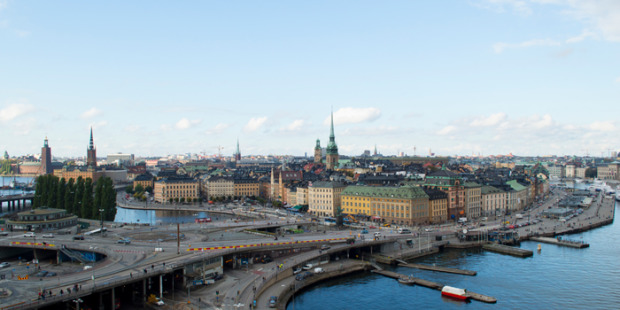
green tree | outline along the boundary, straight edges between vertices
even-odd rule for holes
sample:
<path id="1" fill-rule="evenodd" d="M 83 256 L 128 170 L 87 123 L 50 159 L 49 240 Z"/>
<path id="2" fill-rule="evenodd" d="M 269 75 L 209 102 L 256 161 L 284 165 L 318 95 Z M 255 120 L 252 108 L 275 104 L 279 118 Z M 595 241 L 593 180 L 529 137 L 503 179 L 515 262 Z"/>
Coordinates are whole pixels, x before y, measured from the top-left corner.
<path id="1" fill-rule="evenodd" d="M 97 182 L 95 186 L 94 201 L 93 199 L 94 208 L 98 210 L 104 208 L 103 197 L 104 183 L 103 179 L 105 178 L 100 178 Z"/>
<path id="2" fill-rule="evenodd" d="M 82 203 L 83 217 L 90 219 L 96 219 L 98 210 L 94 208 L 93 195 L 94 190 L 93 187 L 93 182 L 91 178 L 86 178 L 84 185 L 84 190 L 83 194 Z"/>
<path id="3" fill-rule="evenodd" d="M 54 206 L 58 209 L 64 209 L 65 205 L 65 193 L 67 185 L 66 182 L 65 178 L 61 178 L 59 182 L 58 181 L 57 191 L 57 195 L 56 206 Z"/>
<path id="4" fill-rule="evenodd" d="M 33 201 L 33 206 L 32 204 L 33 209 L 40 208 L 42 204 L 42 197 L 45 186 L 45 184 L 44 186 L 45 180 L 43 176 L 40 176 L 36 178 L 35 193 Z"/>
<path id="5" fill-rule="evenodd" d="M 153 187 L 151 186 L 147 186 L 146 188 L 145 186 L 145 191 L 149 193 L 149 194 L 153 194 Z"/>
<path id="6" fill-rule="evenodd" d="M 129 184 L 131 185 L 127 185 L 125 188 L 125 192 L 128 194 L 132 194 L 133 192 L 133 185 Z"/>
<path id="7" fill-rule="evenodd" d="M 144 191 L 144 189 L 142 185 L 141 184 L 137 184 L 134 188 L 134 192 L 137 193 L 143 193 Z"/>
<path id="8" fill-rule="evenodd" d="M 82 206 L 82 201 L 84 194 L 84 180 L 81 176 L 77 179 L 74 193 L 75 193 L 73 201 L 73 213 L 79 217 L 83 217 L 84 216 Z"/>
<path id="9" fill-rule="evenodd" d="M 64 208 L 67 212 L 68 213 L 75 213 L 75 212 L 73 208 L 74 204 L 75 192 L 75 183 L 74 185 L 75 180 L 72 178 L 70 178 L 65 190 L 65 197 L 64 201 L 65 205 Z"/>
<path id="10" fill-rule="evenodd" d="M 169 203 L 172 203 L 174 201 L 173 198 L 169 198 Z"/>

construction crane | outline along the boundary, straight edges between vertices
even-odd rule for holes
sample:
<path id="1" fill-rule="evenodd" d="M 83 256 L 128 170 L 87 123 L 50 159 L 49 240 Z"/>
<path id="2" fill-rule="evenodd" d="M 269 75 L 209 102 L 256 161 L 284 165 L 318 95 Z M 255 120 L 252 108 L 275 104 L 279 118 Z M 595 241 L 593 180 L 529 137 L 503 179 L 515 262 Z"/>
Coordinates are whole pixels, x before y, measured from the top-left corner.
<path id="1" fill-rule="evenodd" d="M 217 146 L 218 152 L 218 157 L 221 161 L 222 159 L 222 150 L 225 148 L 219 145 Z"/>

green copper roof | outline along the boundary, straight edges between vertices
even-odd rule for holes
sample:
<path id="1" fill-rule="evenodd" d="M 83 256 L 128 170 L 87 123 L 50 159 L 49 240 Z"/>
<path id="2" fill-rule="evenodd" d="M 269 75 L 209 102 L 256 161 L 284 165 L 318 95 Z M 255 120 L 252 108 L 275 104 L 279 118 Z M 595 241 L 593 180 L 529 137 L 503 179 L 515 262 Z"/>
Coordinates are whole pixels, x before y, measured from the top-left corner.
<path id="1" fill-rule="evenodd" d="M 512 180 L 505 183 L 510 186 L 511 186 L 512 189 L 516 191 L 522 191 L 527 189 L 527 188 L 519 183 L 515 180 Z"/>
<path id="2" fill-rule="evenodd" d="M 342 191 L 341 196 L 346 196 L 344 195 L 352 196 L 365 197 L 382 198 L 405 199 L 411 199 L 428 198 L 428 195 L 424 192 L 422 188 L 418 187 L 411 187 L 407 186 L 403 187 L 385 187 L 363 186 L 359 186 L 349 186 Z"/>
<path id="3" fill-rule="evenodd" d="M 338 154 L 338 148 L 335 142 L 335 138 L 333 120 L 333 111 L 331 114 L 331 125 L 329 142 L 326 149 L 327 153 L 328 154 L 332 155 L 333 154 Z"/>

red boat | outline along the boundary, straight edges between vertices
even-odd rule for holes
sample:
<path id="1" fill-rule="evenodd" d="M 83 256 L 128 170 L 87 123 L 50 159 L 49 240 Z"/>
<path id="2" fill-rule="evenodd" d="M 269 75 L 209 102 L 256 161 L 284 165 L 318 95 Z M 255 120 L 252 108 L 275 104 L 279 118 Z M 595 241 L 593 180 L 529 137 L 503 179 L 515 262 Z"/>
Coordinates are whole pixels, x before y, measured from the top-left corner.
<path id="1" fill-rule="evenodd" d="M 467 294 L 466 290 L 464 289 L 457 288 L 448 286 L 444 286 L 442 289 L 442 296 L 445 296 L 460 300 L 467 300 L 470 298 Z"/>
<path id="2" fill-rule="evenodd" d="M 195 221 L 195 223 L 204 223 L 211 222 L 211 218 L 196 218 Z"/>

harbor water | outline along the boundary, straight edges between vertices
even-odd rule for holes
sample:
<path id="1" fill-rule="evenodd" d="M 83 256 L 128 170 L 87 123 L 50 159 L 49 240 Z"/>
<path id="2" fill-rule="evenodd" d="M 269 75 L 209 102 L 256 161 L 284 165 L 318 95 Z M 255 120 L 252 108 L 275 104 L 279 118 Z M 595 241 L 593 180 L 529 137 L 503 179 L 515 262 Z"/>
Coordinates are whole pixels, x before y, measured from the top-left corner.
<path id="1" fill-rule="evenodd" d="M 537 252 L 538 242 L 523 242 L 520 247 L 534 251 L 534 257 L 520 258 L 479 250 L 448 250 L 438 254 L 419 259 L 414 262 L 478 271 L 476 276 L 466 276 L 398 267 L 392 267 L 394 271 L 468 290 L 497 298 L 497 304 L 487 304 L 475 301 L 466 303 L 442 297 L 439 291 L 419 286 L 402 285 L 393 279 L 367 272 L 331 280 L 312 287 L 294 296 L 294 302 L 288 303 L 287 310 L 332 309 L 489 309 L 619 309 L 620 296 L 617 292 L 620 282 L 620 224 L 615 221 L 611 225 L 565 237 L 574 240 L 582 240 L 590 244 L 589 248 L 579 249 L 542 244 L 542 250 Z M 616 203 L 616 213 L 620 206 Z"/>

